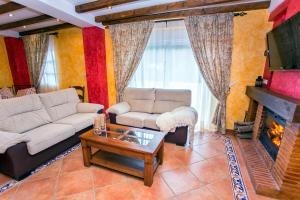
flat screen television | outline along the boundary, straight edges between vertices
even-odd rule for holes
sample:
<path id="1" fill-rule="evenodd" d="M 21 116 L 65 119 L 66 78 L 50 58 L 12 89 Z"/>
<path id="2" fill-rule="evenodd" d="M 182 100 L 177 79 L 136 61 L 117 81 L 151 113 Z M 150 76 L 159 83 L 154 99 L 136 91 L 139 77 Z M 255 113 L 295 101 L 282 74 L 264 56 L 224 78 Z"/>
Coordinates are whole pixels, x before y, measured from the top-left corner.
<path id="1" fill-rule="evenodd" d="M 289 19 L 285 22 L 280 25 L 267 34 L 268 55 L 269 59 L 269 66 L 271 71 L 278 70 L 300 70 L 300 12 L 298 14 Z"/>

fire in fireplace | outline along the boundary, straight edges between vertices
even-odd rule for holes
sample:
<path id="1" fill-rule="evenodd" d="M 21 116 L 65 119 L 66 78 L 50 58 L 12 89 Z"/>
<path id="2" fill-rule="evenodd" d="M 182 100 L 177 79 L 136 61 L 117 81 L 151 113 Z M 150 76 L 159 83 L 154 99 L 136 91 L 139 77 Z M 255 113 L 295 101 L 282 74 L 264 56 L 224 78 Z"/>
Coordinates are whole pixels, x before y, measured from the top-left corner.
<path id="1" fill-rule="evenodd" d="M 261 131 L 260 136 L 259 138 L 261 142 L 266 149 L 268 153 L 269 153 L 273 160 L 277 160 L 276 159 L 279 149 L 284 132 L 284 129 L 286 121 L 281 117 L 272 111 L 266 108 L 264 108 L 262 124 L 261 125 Z"/>

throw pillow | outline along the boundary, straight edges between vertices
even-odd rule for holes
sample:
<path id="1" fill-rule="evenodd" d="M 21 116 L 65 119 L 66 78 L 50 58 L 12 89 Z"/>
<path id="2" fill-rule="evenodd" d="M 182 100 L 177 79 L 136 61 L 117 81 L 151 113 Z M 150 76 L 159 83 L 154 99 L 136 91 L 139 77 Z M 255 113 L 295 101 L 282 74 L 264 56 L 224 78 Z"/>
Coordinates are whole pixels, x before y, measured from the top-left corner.
<path id="1" fill-rule="evenodd" d="M 9 88 L 5 87 L 5 88 L 0 89 L 0 94 L 2 98 L 3 99 L 7 99 L 15 97 L 14 96 L 13 92 Z"/>
<path id="2" fill-rule="evenodd" d="M 29 88 L 25 89 L 19 90 L 18 89 L 16 97 L 17 96 L 18 97 L 32 94 L 36 94 L 36 89 L 34 88 Z"/>

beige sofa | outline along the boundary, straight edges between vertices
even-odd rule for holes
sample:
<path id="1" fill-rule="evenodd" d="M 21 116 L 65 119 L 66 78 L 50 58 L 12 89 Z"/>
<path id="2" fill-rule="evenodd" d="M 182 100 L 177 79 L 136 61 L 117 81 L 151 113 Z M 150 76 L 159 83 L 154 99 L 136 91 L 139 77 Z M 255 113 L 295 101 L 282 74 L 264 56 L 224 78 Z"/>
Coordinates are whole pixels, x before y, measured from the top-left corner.
<path id="1" fill-rule="evenodd" d="M 157 130 L 162 130 L 158 125 L 157 121 L 162 114 L 170 112 L 170 113 L 177 109 L 181 107 L 185 108 L 190 107 L 191 103 L 191 90 L 174 89 L 134 88 L 127 88 L 124 93 L 124 101 L 120 103 L 114 105 L 110 107 L 107 111 L 110 117 L 111 123 L 114 123 L 129 126 Z M 183 145 L 186 143 L 187 135 L 187 126 L 183 126 L 180 124 L 175 130 L 171 131 L 166 137 L 166 141 L 175 143 L 179 145 Z"/>
<path id="2" fill-rule="evenodd" d="M 94 119 L 99 111 L 103 109 L 103 105 L 84 103 L 80 103 L 78 96 L 75 89 L 72 88 L 49 93 L 31 95 L 9 99 L 0 100 L 0 171 L 17 179 L 22 178 L 34 168 L 75 144 L 79 142 L 78 135 L 92 127 Z"/>

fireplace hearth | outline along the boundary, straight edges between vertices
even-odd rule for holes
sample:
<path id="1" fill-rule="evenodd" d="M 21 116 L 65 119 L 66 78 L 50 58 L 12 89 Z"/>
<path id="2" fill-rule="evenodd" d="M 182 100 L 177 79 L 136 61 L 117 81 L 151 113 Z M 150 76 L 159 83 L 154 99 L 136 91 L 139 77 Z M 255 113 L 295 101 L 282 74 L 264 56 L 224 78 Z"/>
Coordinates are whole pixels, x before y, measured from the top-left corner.
<path id="1" fill-rule="evenodd" d="M 252 183 L 256 193 L 281 199 L 300 199 L 300 112 L 300 100 L 295 99 L 276 93 L 265 88 L 247 87 L 246 93 L 250 98 L 250 103 L 246 118 L 247 121 L 254 121 L 253 136 L 251 140 L 247 140 L 237 139 L 244 160 Z"/>
<path id="2" fill-rule="evenodd" d="M 262 144 L 273 160 L 275 161 L 281 144 L 281 141 L 283 137 L 285 124 L 286 124 L 286 120 L 274 112 L 269 109 L 265 107 L 262 114 L 261 127 L 261 131 L 259 137 L 259 139 Z"/>

